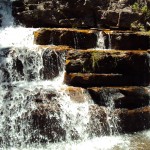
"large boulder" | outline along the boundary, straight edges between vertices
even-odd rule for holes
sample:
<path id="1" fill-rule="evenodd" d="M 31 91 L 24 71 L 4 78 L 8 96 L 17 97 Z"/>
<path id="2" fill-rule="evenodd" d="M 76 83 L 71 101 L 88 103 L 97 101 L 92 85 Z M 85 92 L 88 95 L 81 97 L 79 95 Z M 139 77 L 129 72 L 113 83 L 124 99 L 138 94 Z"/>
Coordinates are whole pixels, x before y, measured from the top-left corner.
<path id="1" fill-rule="evenodd" d="M 111 104 L 113 108 L 122 108 L 133 109 L 142 107 L 150 105 L 149 104 L 150 96 L 149 92 L 149 88 L 147 87 L 138 87 L 134 86 L 132 87 L 102 87 L 100 88 L 96 87 L 92 88 L 88 88 L 88 90 L 91 96 L 95 103 L 96 103 L 99 105 L 110 107 Z"/>

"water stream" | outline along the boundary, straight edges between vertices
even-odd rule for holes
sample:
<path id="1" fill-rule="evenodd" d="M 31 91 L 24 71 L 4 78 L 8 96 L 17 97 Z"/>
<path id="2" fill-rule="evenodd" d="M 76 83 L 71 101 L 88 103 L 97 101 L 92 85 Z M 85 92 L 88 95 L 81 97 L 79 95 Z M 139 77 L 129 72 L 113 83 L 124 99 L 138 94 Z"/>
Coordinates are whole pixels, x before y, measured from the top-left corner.
<path id="1" fill-rule="evenodd" d="M 76 103 L 71 100 L 71 98 L 66 91 L 67 86 L 63 84 L 64 70 L 64 55 L 58 59 L 61 59 L 62 67 L 59 67 L 59 72 L 57 76 L 51 80 L 45 80 L 41 74 L 41 70 L 43 67 L 43 55 L 47 48 L 41 48 L 33 44 L 33 32 L 38 29 L 20 27 L 14 25 L 14 21 L 11 15 L 11 3 L 8 1 L 2 1 L 0 4 L 0 13 L 4 16 L 1 29 L 0 30 L 0 82 L 0 134 L 0 149 L 5 150 L 47 150 L 55 150 L 53 149 L 62 150 L 62 149 L 69 150 L 78 150 L 82 149 L 95 150 L 126 150 L 139 149 L 145 147 L 145 150 L 149 146 L 150 136 L 149 131 L 146 132 L 136 133 L 132 135 L 117 135 L 117 130 L 113 131 L 114 128 L 117 129 L 115 122 L 116 118 L 112 117 L 111 113 L 113 109 L 113 103 L 109 103 L 107 104 L 110 109 L 106 110 L 109 128 L 110 132 L 109 137 L 102 133 L 99 137 L 95 136 L 90 137 L 90 134 L 87 129 L 89 122 L 89 107 L 93 104 L 89 96 L 84 97 L 85 101 L 82 103 Z M 47 128 L 56 129 L 51 134 L 57 142 L 50 141 L 46 135 L 40 132 L 40 123 L 34 122 L 32 116 L 36 116 L 38 111 L 50 120 L 55 120 L 56 124 L 52 122 L 42 126 L 44 133 L 48 132 Z M 50 110 L 55 113 L 40 112 L 39 107 L 41 107 L 39 101 L 42 101 L 42 107 L 48 106 Z M 102 33 L 99 33 L 98 47 L 105 49 L 102 37 Z M 41 141 L 48 141 L 46 144 L 41 144 Z M 111 102 L 113 102 L 114 95 L 113 94 Z M 57 128 L 62 130 L 57 132 Z"/>

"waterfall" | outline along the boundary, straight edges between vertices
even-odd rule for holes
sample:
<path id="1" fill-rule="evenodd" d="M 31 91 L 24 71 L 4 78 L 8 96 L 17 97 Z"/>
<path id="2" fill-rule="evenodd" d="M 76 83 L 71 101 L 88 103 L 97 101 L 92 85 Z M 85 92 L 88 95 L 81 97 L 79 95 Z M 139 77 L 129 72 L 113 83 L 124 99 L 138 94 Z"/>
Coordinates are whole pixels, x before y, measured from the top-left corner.
<path id="1" fill-rule="evenodd" d="M 129 149 L 129 147 L 135 149 L 136 141 L 142 137 L 150 139 L 149 132 L 135 133 L 133 136 L 129 135 L 118 135 L 117 127 L 116 123 L 118 118 L 112 114 L 114 107 L 114 99 L 124 97 L 121 93 L 110 94 L 104 95 L 108 109 L 104 107 L 101 108 L 106 114 L 108 135 L 102 129 L 103 124 L 99 118 L 100 114 L 98 110 L 91 112 L 96 116 L 92 121 L 90 117 L 90 108 L 95 106 L 88 93 L 83 90 L 76 89 L 78 95 L 77 100 L 73 100 L 72 96 L 69 92 L 69 87 L 63 83 L 65 60 L 65 53 L 59 53 L 50 46 L 40 46 L 34 45 L 33 40 L 34 42 L 33 32 L 37 30 L 36 28 L 26 28 L 19 26 L 15 26 L 14 20 L 11 14 L 11 0 L 1 0 L 0 5 L 0 13 L 2 16 L 2 26 L 0 29 L 0 102 L 0 149 L 5 150 L 46 150 L 55 149 L 60 150 L 65 149 L 78 150 L 82 149 L 97 150 Z M 99 31 L 96 49 L 105 49 L 104 38 L 103 33 Z M 78 43 L 77 36 L 75 35 L 74 41 L 77 49 Z M 109 50 L 111 47 L 110 39 L 109 38 Z M 95 133 L 91 128 L 96 129 Z M 86 0 L 84 4 L 89 2 Z M 76 102 L 81 100 L 83 102 Z"/>
<path id="2" fill-rule="evenodd" d="M 80 104 L 72 102 L 69 95 L 67 94 L 65 90 L 67 87 L 63 84 L 64 68 L 64 54 L 60 55 L 56 52 L 45 47 L 37 46 L 33 44 L 33 32 L 38 29 L 19 27 L 21 26 L 15 26 L 13 22 L 13 18 L 11 15 L 11 1 L 4 1 L 0 3 L 1 8 L 0 13 L 3 17 L 2 23 L 2 27 L 0 30 L 1 37 L 0 38 L 0 71 L 1 75 L 0 80 L 0 114 L 1 112 L 0 120 L 1 118 L 0 127 L 0 149 L 21 149 L 25 148 L 30 149 L 35 144 L 31 141 L 38 143 L 35 145 L 40 145 L 40 142 L 51 142 L 47 136 L 40 132 L 41 127 L 38 119 L 33 121 L 32 117 L 37 115 L 38 111 L 40 115 L 41 107 L 50 107 L 50 109 L 57 112 L 53 114 L 45 112 L 45 119 L 52 120 L 51 124 L 45 124 L 42 128 L 43 132 L 49 132 L 49 128 L 51 128 L 51 136 L 54 137 L 50 140 L 59 141 L 65 139 L 68 141 L 73 139 L 80 138 L 80 139 L 85 138 L 86 131 L 87 125 L 89 121 L 88 111 L 89 105 L 89 97 L 87 97 L 84 103 Z M 49 80 L 43 75 L 43 71 L 44 67 L 43 63 L 47 63 L 47 58 L 50 58 L 49 63 L 52 75 L 56 78 Z M 55 75 L 56 68 L 58 71 L 57 75 Z M 59 60 L 55 60 L 54 55 Z M 43 101 L 39 105 L 38 101 Z"/>

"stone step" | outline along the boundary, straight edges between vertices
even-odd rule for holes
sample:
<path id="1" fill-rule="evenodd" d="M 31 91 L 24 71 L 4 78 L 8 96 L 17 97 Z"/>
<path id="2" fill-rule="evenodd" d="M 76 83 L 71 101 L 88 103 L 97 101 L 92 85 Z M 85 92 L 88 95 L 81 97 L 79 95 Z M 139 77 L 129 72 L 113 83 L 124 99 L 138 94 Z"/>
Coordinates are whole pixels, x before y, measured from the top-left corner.
<path id="1" fill-rule="evenodd" d="M 104 29 L 105 37 L 105 42 L 106 48 L 114 49 L 119 50 L 145 50 L 150 49 L 150 44 L 149 46 L 150 40 L 150 33 L 148 32 L 139 32 L 123 31 L 119 31 L 115 30 L 111 31 L 112 30 L 105 31 Z M 110 45 L 110 47 L 109 47 L 106 45 Z"/>
<path id="2" fill-rule="evenodd" d="M 93 87 L 112 86 L 148 86 L 150 83 L 150 81 L 149 76 L 145 75 L 132 75 L 114 74 L 105 74 L 87 73 L 66 73 L 64 79 L 64 83 L 71 86 L 82 87 L 86 88 L 87 87 Z"/>
<path id="3" fill-rule="evenodd" d="M 142 75 L 149 76 L 150 74 L 150 70 L 149 61 L 150 55 L 148 51 L 127 51 L 107 50 L 86 50 L 88 51 L 80 50 L 76 51 L 72 50 L 67 53 L 66 64 L 66 72 L 69 73 L 79 73 L 77 72 L 84 73 L 90 73 L 109 74 L 113 73 L 116 74 L 121 74 L 129 76 L 135 76 Z"/>
<path id="4" fill-rule="evenodd" d="M 43 45 L 47 45 L 51 44 L 58 45 L 66 45 L 76 49 L 81 49 L 100 48 L 112 49 L 129 50 L 138 50 L 143 49 L 141 50 L 146 50 L 150 48 L 149 43 L 149 38 L 150 34 L 148 32 L 146 33 L 139 32 L 120 31 L 106 30 L 100 31 L 97 29 L 86 29 L 88 30 L 83 29 L 65 28 L 42 28 L 34 32 L 35 42 L 36 44 Z M 100 37 L 103 42 L 103 47 L 102 45 L 100 46 L 98 42 Z"/>
<path id="5" fill-rule="evenodd" d="M 115 109 L 116 108 L 122 108 L 133 109 L 142 107 L 147 106 L 149 105 L 150 99 L 150 88 L 148 87 L 140 87 L 133 86 L 129 87 L 102 87 L 100 88 L 96 87 L 88 88 L 88 91 L 91 96 L 93 101 L 97 104 L 101 106 L 112 107 Z"/>
<path id="6" fill-rule="evenodd" d="M 36 44 L 43 45 L 47 45 L 51 44 L 58 45 L 65 45 L 78 49 L 84 49 L 96 47 L 97 39 L 97 31 L 95 30 L 82 30 L 70 28 L 42 28 L 44 29 L 40 29 L 34 32 L 35 42 Z"/>
<path id="7" fill-rule="evenodd" d="M 123 133 L 131 133 L 141 131 L 148 129 L 150 129 L 150 106 L 146 106 L 148 107 L 144 107 L 136 109 L 130 110 L 126 109 L 122 109 L 116 110 L 114 114 L 117 114 L 119 118 L 118 123 L 119 128 L 120 126 L 120 132 Z"/>

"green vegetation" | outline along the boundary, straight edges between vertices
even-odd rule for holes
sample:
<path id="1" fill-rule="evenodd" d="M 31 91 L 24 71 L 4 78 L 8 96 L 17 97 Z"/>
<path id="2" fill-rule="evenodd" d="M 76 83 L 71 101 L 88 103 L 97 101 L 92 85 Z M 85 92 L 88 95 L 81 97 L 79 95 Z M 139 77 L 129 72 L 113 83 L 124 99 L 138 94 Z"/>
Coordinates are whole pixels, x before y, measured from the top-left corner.
<path id="1" fill-rule="evenodd" d="M 132 5 L 132 9 L 134 12 L 141 13 L 145 14 L 149 12 L 147 11 L 150 11 L 146 5 L 144 5 L 144 6 L 136 2 Z"/>
<path id="2" fill-rule="evenodd" d="M 138 13 L 140 14 L 141 18 L 140 19 L 136 21 L 131 24 L 131 30 L 138 31 L 143 31 L 147 30 L 146 27 L 146 23 L 149 19 L 150 21 L 150 10 L 147 6 L 147 5 L 137 3 L 136 1 L 132 6 L 132 8 L 133 12 Z"/>
<path id="3" fill-rule="evenodd" d="M 145 31 L 145 28 L 143 24 L 137 21 L 136 21 L 132 23 L 131 24 L 131 30 L 136 31 Z"/>

